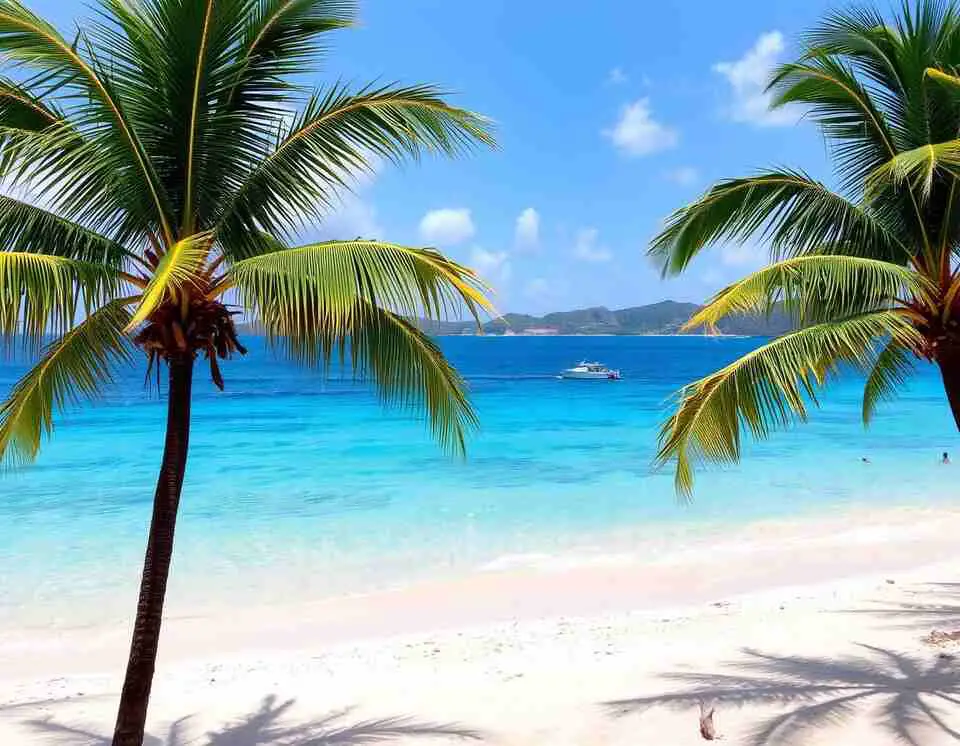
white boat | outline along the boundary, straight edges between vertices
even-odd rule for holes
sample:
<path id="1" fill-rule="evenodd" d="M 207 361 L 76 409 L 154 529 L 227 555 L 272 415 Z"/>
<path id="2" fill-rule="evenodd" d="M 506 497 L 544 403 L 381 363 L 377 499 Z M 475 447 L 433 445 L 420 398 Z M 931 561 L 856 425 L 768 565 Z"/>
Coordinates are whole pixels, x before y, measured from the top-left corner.
<path id="1" fill-rule="evenodd" d="M 619 370 L 613 370 L 600 363 L 596 362 L 581 361 L 578 365 L 572 368 L 566 369 L 560 374 L 560 378 L 567 379 L 594 380 L 620 380 L 621 375 Z"/>

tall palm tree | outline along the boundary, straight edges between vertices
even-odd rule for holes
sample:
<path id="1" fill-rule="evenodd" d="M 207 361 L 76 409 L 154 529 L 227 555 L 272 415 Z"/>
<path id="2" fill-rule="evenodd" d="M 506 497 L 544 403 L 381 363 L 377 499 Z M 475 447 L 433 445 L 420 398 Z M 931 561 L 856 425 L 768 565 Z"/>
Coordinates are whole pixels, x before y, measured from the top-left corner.
<path id="1" fill-rule="evenodd" d="M 919 0 L 904 4 L 890 21 L 873 9 L 837 11 L 804 36 L 801 57 L 775 71 L 770 84 L 774 106 L 799 105 L 822 132 L 835 162 L 836 191 L 799 170 L 775 169 L 717 183 L 696 201 L 676 212 L 649 247 L 667 275 L 682 272 L 701 250 L 719 241 L 765 240 L 770 246 L 771 264 L 720 291 L 689 321 L 689 327 L 709 327 L 728 314 L 762 312 L 781 306 L 793 315 L 798 328 L 681 390 L 676 410 L 661 429 L 658 462 L 676 461 L 676 487 L 685 496 L 692 490 L 694 464 L 704 460 L 735 462 L 740 458 L 742 429 L 761 439 L 777 428 L 806 420 L 819 388 L 844 368 L 856 368 L 866 376 L 862 414 L 868 424 L 879 401 L 893 397 L 919 358 L 939 365 L 949 405 L 960 429 L 960 112 L 960 13 L 954 2 Z"/>
<path id="2" fill-rule="evenodd" d="M 41 356 L 0 407 L 0 458 L 17 464 L 34 459 L 61 406 L 100 394 L 136 347 L 144 352 L 152 370 L 167 366 L 168 410 L 166 434 L 128 663 L 113 742 L 117 746 L 142 743 L 188 446 L 192 379 L 196 359 L 204 359 L 216 386 L 224 387 L 219 361 L 244 352 L 231 316 L 239 312 L 262 328 L 274 349 L 297 362 L 324 368 L 337 361 L 375 379 L 384 401 L 424 408 L 440 443 L 457 451 L 475 420 L 462 381 L 435 345 L 408 320 L 418 314 L 435 319 L 458 307 L 475 315 L 490 308 L 475 273 L 432 250 L 363 239 L 288 246 L 305 223 L 321 221 L 356 174 L 376 160 L 416 158 L 425 153 L 459 154 L 476 144 L 493 144 L 486 119 L 450 105 L 433 86 L 352 88 L 339 82 L 312 92 L 294 84 L 316 69 L 331 32 L 352 25 L 353 0 L 100 0 L 96 20 L 67 38 L 16 0 L 0 0 L 0 51 L 8 66 L 0 82 L 0 175 L 6 196 L 0 197 L 0 334 Z"/>

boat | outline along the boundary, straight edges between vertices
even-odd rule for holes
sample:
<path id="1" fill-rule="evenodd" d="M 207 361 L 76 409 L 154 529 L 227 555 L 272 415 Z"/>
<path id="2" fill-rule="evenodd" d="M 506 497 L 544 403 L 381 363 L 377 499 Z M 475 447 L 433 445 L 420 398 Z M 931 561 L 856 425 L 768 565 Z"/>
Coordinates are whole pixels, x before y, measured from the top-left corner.
<path id="1" fill-rule="evenodd" d="M 598 362 L 582 361 L 574 367 L 563 370 L 559 377 L 563 379 L 596 380 L 621 380 L 621 375 L 619 370 L 613 370 Z"/>

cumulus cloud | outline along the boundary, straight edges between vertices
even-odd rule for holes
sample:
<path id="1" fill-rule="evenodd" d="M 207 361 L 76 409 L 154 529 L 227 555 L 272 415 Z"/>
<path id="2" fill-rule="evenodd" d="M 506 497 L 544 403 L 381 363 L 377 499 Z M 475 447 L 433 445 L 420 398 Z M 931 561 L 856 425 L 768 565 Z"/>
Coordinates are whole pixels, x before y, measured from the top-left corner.
<path id="1" fill-rule="evenodd" d="M 384 230 L 378 221 L 375 206 L 355 195 L 348 195 L 342 199 L 340 207 L 324 219 L 318 229 L 319 237 L 323 240 L 364 238 L 369 239 L 384 239 Z"/>
<path id="2" fill-rule="evenodd" d="M 540 217 L 537 211 L 533 207 L 528 207 L 522 211 L 516 219 L 515 232 L 515 245 L 521 249 L 532 249 L 537 247 L 539 243 L 539 237 Z"/>
<path id="3" fill-rule="evenodd" d="M 617 66 L 610 70 L 607 77 L 607 83 L 611 85 L 619 85 L 627 83 L 629 80 L 628 76 L 621 67 Z"/>
<path id="4" fill-rule="evenodd" d="M 761 35 L 752 47 L 740 58 L 731 62 L 719 62 L 713 66 L 713 70 L 725 78 L 731 89 L 731 99 L 726 109 L 727 115 L 734 121 L 749 123 L 758 126 L 780 126 L 797 124 L 799 117 L 797 109 L 789 106 L 770 111 L 771 95 L 765 91 L 773 70 L 780 61 L 785 49 L 784 36 L 778 31 L 771 31 Z"/>
<path id="5" fill-rule="evenodd" d="M 489 251 L 476 245 L 471 251 L 470 264 L 483 279 L 497 289 L 507 283 L 513 274 L 508 252 L 500 251 Z"/>
<path id="6" fill-rule="evenodd" d="M 585 228 L 578 231 L 573 251 L 575 257 L 584 261 L 597 263 L 610 261 L 612 254 L 608 248 L 598 243 L 599 231 L 595 228 Z"/>
<path id="7" fill-rule="evenodd" d="M 700 175 L 697 169 L 689 166 L 685 166 L 670 170 L 665 173 L 665 178 L 669 181 L 682 186 L 691 186 L 699 181 Z"/>
<path id="8" fill-rule="evenodd" d="M 648 98 L 642 98 L 624 107 L 614 128 L 602 131 L 622 153 L 632 156 L 643 156 L 674 147 L 679 139 L 678 132 L 654 119 Z"/>
<path id="9" fill-rule="evenodd" d="M 473 237 L 476 231 L 471 216 L 470 210 L 465 208 L 443 208 L 427 212 L 420 221 L 419 228 L 421 237 L 428 243 L 447 246 L 461 243 Z"/>

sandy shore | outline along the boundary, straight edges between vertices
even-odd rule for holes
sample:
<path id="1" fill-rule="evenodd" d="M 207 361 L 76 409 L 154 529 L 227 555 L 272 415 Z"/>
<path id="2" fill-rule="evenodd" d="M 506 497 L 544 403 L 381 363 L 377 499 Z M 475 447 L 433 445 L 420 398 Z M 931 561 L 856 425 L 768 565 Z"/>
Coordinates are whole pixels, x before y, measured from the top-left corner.
<path id="1" fill-rule="evenodd" d="M 815 524 L 754 526 L 737 540 L 640 565 L 623 556 L 579 566 L 520 567 L 367 596 L 172 618 L 167 623 L 151 709 L 151 746 L 270 746 L 424 742 L 450 743 L 477 738 L 496 746 L 698 744 L 698 704 L 703 700 L 716 707 L 716 728 L 730 744 L 945 744 L 960 741 L 960 649 L 923 640 L 933 630 L 960 630 L 960 512 L 940 511 L 891 511 Z M 126 628 L 4 630 L 0 638 L 0 744 L 107 744 L 125 654 Z"/>

